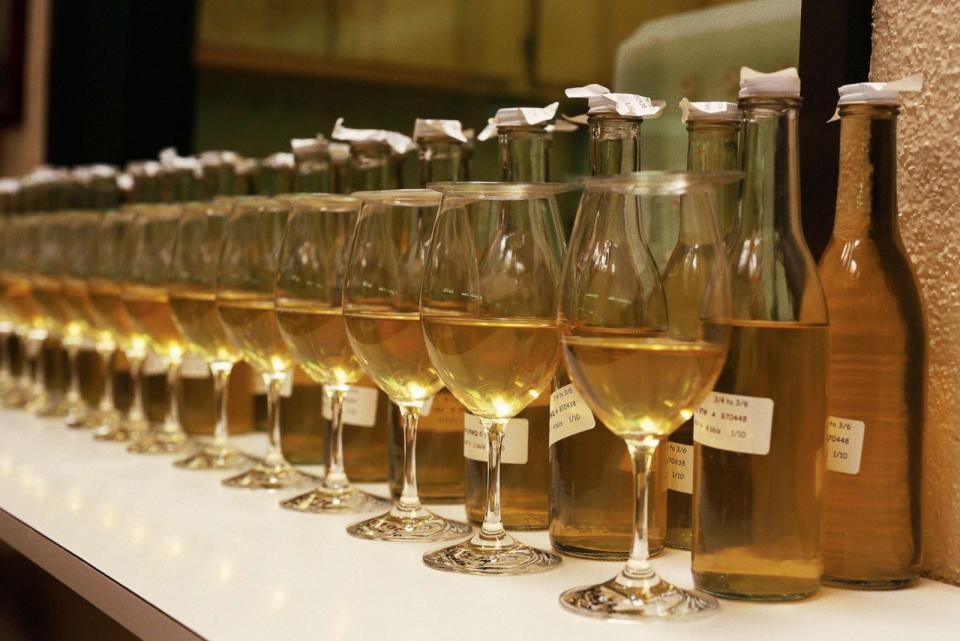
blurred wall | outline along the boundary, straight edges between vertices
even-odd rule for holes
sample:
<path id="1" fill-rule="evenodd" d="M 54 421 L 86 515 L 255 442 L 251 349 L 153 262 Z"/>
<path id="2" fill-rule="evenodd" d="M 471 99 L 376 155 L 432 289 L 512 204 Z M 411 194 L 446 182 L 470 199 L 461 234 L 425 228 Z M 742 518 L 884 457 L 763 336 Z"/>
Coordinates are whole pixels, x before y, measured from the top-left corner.
<path id="1" fill-rule="evenodd" d="M 28 4 L 25 48 L 23 100 L 23 117 L 19 126 L 0 129 L 0 175 L 17 175 L 25 173 L 43 161 L 46 138 L 48 59 L 50 24 L 50 0 L 30 0 Z"/>

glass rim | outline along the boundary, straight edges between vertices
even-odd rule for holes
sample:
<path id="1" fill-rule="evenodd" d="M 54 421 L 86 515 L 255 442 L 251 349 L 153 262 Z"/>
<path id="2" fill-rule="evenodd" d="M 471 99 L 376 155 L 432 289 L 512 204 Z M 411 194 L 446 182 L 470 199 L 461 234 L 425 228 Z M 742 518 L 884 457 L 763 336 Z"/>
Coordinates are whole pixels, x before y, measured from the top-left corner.
<path id="1" fill-rule="evenodd" d="M 392 189 L 388 190 L 356 191 L 351 193 L 350 197 L 360 200 L 365 204 L 370 201 L 389 205 L 415 207 L 438 206 L 442 197 L 440 193 L 429 189 Z"/>
<path id="2" fill-rule="evenodd" d="M 643 171 L 614 176 L 581 177 L 578 182 L 587 191 L 597 191 L 601 190 L 646 195 L 673 195 L 682 194 L 700 188 L 735 183 L 743 179 L 745 173 L 738 171 L 686 172 L 682 171 Z"/>
<path id="3" fill-rule="evenodd" d="M 574 189 L 575 185 L 571 183 L 555 182 L 514 182 L 492 181 L 462 181 L 458 182 L 444 182 L 428 183 L 427 188 L 443 194 L 445 196 L 454 196 L 478 200 L 524 200 L 551 197 Z"/>
<path id="4" fill-rule="evenodd" d="M 340 211 L 348 211 L 359 210 L 362 204 L 360 199 L 349 195 L 330 193 L 305 193 L 300 193 L 277 196 L 279 200 L 289 203 L 293 211 L 303 210 Z"/>

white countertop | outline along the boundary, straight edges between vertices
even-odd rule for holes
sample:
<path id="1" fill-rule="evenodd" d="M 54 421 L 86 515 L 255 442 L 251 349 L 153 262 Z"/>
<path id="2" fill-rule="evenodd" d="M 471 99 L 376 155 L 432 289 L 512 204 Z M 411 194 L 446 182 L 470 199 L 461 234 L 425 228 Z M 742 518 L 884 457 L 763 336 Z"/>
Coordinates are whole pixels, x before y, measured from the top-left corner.
<path id="1" fill-rule="evenodd" d="M 558 570 L 524 577 L 460 576 L 426 569 L 420 555 L 438 544 L 379 543 L 352 539 L 343 528 L 358 517 L 298 514 L 277 507 L 290 492 L 274 494 L 224 488 L 218 481 L 224 474 L 174 469 L 170 458 L 127 455 L 122 444 L 94 442 L 89 432 L 69 430 L 58 423 L 0 409 L 0 536 L 138 635 L 148 639 L 275 640 L 428 640 L 647 639 L 730 641 L 785 639 L 810 640 L 956 639 L 960 588 L 925 580 L 913 588 L 895 592 L 857 592 L 824 588 L 818 597 L 798 604 L 762 604 L 722 601 L 718 615 L 697 622 L 665 625 L 611 623 L 580 617 L 562 610 L 556 599 L 563 589 L 610 578 L 619 565 L 566 558 Z M 670 550 L 655 561 L 665 578 L 689 587 L 689 554 Z M 247 435 L 238 440 L 245 448 L 262 450 L 263 435 Z M 521 534 L 522 541 L 548 546 L 546 532 Z M 462 505 L 437 507 L 439 513 L 462 518 Z M 385 494 L 386 486 L 369 486 Z"/>

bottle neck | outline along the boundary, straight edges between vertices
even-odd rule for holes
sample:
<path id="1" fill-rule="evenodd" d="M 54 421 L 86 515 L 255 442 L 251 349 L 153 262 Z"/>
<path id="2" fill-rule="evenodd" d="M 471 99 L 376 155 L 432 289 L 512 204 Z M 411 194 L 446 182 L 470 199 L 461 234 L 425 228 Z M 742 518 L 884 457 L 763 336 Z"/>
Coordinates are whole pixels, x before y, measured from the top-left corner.
<path id="1" fill-rule="evenodd" d="M 865 235 L 898 235 L 897 217 L 898 213 L 896 185 L 896 122 L 899 109 L 894 105 L 855 104 L 841 107 L 840 158 L 837 204 L 834 235 L 844 238 L 861 237 Z"/>
<path id="2" fill-rule="evenodd" d="M 804 244 L 800 222 L 798 125 L 801 100 L 797 98 L 741 98 L 740 108 L 743 115 L 744 139 L 743 148 L 744 177 L 739 236 L 746 237 L 774 235 L 783 240 L 794 240 Z"/>
<path id="3" fill-rule="evenodd" d="M 501 170 L 501 180 L 508 182 L 546 182 L 550 181 L 549 153 L 551 142 L 550 135 L 545 126 L 525 126 L 523 127 L 500 127 L 498 134 L 499 151 Z"/>
<path id="4" fill-rule="evenodd" d="M 459 142 L 444 138 L 428 138 L 418 140 L 420 177 L 420 187 L 425 187 L 428 183 L 446 181 L 459 181 L 465 179 L 462 174 L 463 145 Z"/>
<path id="5" fill-rule="evenodd" d="M 392 154 L 389 146 L 384 143 L 376 142 L 368 143 L 355 143 L 351 145 L 352 172 L 352 190 L 357 191 L 380 190 L 390 189 L 392 184 L 396 185 L 398 181 L 398 162 L 400 157 Z"/>
<path id="6" fill-rule="evenodd" d="M 688 138 L 687 161 L 687 170 L 703 172 L 739 170 L 739 158 L 738 149 L 740 125 L 739 121 L 721 120 L 692 120 L 687 123 Z M 731 183 L 717 188 L 718 215 L 721 232 L 725 238 L 734 233 L 739 204 L 739 183 Z"/>
<path id="7" fill-rule="evenodd" d="M 589 158 L 592 176 L 613 176 L 640 171 L 640 129 L 643 119 L 635 118 L 626 118 L 603 114 L 588 117 L 590 143 Z"/>

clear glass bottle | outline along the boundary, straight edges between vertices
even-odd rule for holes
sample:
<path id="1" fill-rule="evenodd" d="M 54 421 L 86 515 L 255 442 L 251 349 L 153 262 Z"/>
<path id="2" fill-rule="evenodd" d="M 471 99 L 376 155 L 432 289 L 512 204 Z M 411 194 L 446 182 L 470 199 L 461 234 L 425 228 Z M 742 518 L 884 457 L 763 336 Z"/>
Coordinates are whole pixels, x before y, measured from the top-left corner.
<path id="1" fill-rule="evenodd" d="M 546 529 L 549 524 L 550 471 L 548 445 L 550 395 L 545 393 L 518 414 L 515 419 L 528 421 L 528 458 L 525 464 L 503 464 L 501 471 L 501 514 L 504 528 L 522 530 Z M 549 153 L 551 141 L 546 122 L 535 125 L 499 126 L 497 135 L 501 170 L 501 180 L 509 182 L 549 182 Z M 487 474 L 487 461 L 465 459 L 464 497 L 467 516 L 470 522 L 476 525 L 482 524 L 486 508 Z"/>
<path id="2" fill-rule="evenodd" d="M 563 553 L 591 558 L 627 559 L 633 542 L 634 478 L 632 462 L 624 440 L 611 432 L 598 420 L 594 427 L 559 440 L 550 447 L 552 490 L 550 500 L 550 534 L 552 545 Z M 589 157 L 591 176 L 610 176 L 639 171 L 641 117 L 625 117 L 614 113 L 591 113 L 588 119 L 589 135 Z M 665 448 L 659 447 L 650 476 L 648 532 L 649 552 L 656 555 L 663 549 L 666 517 Z M 569 382 L 563 372 L 558 377 L 563 385 Z M 578 411 L 590 411 L 585 404 Z"/>
<path id="3" fill-rule="evenodd" d="M 447 389 L 443 388 L 433 398 L 428 411 L 421 413 L 417 430 L 416 456 L 417 462 L 417 481 L 419 496 L 423 502 L 435 503 L 440 502 L 452 503 L 462 501 L 464 493 L 463 438 L 465 409 Z M 418 120 L 414 130 L 414 139 L 418 146 L 419 160 L 419 186 L 424 187 L 431 182 L 462 181 L 464 142 L 444 133 L 441 122 Z M 394 499 L 400 495 L 403 482 L 403 424 L 398 407 L 393 407 L 389 446 L 390 464 L 389 486 Z"/>
<path id="4" fill-rule="evenodd" d="M 695 103 L 689 103 L 686 121 L 688 134 L 687 171 L 714 171 L 735 170 L 739 168 L 739 150 L 740 116 L 736 103 L 710 103 L 715 107 L 710 111 L 701 111 Z M 667 511 L 666 544 L 675 548 L 690 549 L 692 533 L 693 443 L 693 418 L 670 436 L 665 450 L 667 457 Z M 734 233 L 739 203 L 739 183 L 717 186 L 719 221 L 724 238 L 730 239 Z M 667 269 L 664 285 L 665 289 L 686 287 L 685 268 L 700 258 L 697 244 L 681 242 L 677 247 L 685 250 L 681 253 L 675 252 L 672 258 L 674 265 Z M 679 231 L 681 238 L 685 231 L 681 223 Z M 722 110 L 717 107 L 725 104 L 726 108 Z"/>
<path id="5" fill-rule="evenodd" d="M 744 185 L 739 228 L 732 238 L 730 262 L 733 305 L 731 341 L 728 358 L 711 397 L 699 408 L 695 422 L 695 463 L 693 513 L 693 572 L 697 588 L 723 597 L 767 601 L 801 599 L 817 592 L 820 580 L 820 506 L 826 414 L 827 350 L 827 309 L 816 266 L 803 237 L 800 222 L 798 141 L 799 79 L 793 74 L 743 76 L 739 103 L 744 130 Z"/>
<path id="6" fill-rule="evenodd" d="M 844 587 L 883 589 L 903 587 L 915 581 L 920 571 L 920 486 L 926 362 L 926 330 L 918 284 L 899 233 L 896 182 L 896 122 L 900 104 L 889 95 L 880 102 L 840 104 L 840 164 L 836 215 L 832 238 L 819 264 L 830 315 L 829 424 L 823 518 L 824 583 Z"/>

